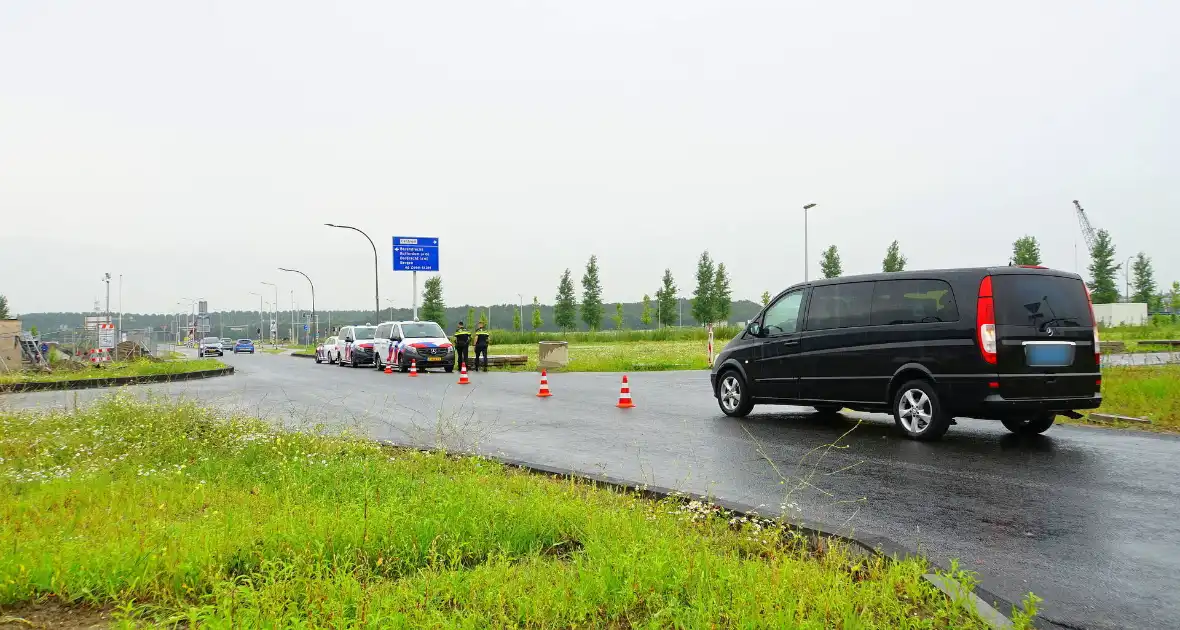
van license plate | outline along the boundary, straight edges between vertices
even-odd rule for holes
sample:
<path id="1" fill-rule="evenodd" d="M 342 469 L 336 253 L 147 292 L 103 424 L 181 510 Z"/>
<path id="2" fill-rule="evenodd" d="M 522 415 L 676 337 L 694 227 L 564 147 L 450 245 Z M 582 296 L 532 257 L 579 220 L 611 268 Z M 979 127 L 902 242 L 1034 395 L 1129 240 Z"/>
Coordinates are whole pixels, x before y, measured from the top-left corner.
<path id="1" fill-rule="evenodd" d="M 430 357 L 429 356 L 428 361 L 433 362 L 442 361 L 442 357 Z"/>
<path id="2" fill-rule="evenodd" d="M 1074 360 L 1075 345 L 1071 342 L 1026 342 L 1024 346 L 1026 357 L 1026 364 L 1030 367 L 1066 367 L 1072 365 Z"/>

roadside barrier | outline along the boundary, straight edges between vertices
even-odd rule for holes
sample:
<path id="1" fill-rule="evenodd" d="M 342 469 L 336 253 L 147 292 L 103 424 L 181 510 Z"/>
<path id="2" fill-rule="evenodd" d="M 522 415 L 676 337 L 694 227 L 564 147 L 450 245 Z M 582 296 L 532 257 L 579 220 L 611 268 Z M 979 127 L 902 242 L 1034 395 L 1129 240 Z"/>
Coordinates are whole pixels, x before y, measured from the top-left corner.
<path id="1" fill-rule="evenodd" d="M 547 375 L 547 371 L 543 370 L 541 371 L 539 390 L 536 396 L 543 398 L 553 396 L 549 389 Z"/>
<path id="2" fill-rule="evenodd" d="M 632 400 L 630 392 L 628 376 L 623 374 L 618 401 L 616 406 L 620 408 L 631 408 L 635 406 Z"/>
<path id="3" fill-rule="evenodd" d="M 95 364 L 102 363 L 106 363 L 111 361 L 110 352 L 108 349 L 91 349 L 89 352 L 89 358 L 91 363 Z"/>
<path id="4" fill-rule="evenodd" d="M 418 372 L 416 366 L 416 359 L 412 359 L 411 364 L 409 371 L 409 376 L 414 377 L 418 376 Z"/>
<path id="5" fill-rule="evenodd" d="M 465 362 L 461 363 L 460 376 L 458 382 L 460 385 L 470 384 L 470 382 Z"/>

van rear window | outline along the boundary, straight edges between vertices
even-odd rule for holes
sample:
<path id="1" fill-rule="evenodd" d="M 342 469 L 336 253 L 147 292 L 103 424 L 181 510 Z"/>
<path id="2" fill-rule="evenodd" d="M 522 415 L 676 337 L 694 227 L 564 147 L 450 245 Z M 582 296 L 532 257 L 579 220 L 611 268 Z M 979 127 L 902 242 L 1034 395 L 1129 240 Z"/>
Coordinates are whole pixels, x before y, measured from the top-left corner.
<path id="1" fill-rule="evenodd" d="M 1072 326 L 1088 326 L 1092 324 L 1086 290 L 1080 279 L 1034 274 L 1010 274 L 992 276 L 996 321 L 1000 325 L 1016 325 L 1041 327 L 1047 325 Z"/>

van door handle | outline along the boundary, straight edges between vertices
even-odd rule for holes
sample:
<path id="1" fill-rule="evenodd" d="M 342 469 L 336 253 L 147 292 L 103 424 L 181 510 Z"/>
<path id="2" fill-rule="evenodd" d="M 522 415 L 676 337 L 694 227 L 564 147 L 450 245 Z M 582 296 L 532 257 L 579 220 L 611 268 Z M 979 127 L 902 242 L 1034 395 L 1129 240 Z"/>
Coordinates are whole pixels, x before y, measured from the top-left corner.
<path id="1" fill-rule="evenodd" d="M 797 339 L 784 340 L 783 345 L 788 346 L 794 346 L 799 344 L 799 340 Z"/>

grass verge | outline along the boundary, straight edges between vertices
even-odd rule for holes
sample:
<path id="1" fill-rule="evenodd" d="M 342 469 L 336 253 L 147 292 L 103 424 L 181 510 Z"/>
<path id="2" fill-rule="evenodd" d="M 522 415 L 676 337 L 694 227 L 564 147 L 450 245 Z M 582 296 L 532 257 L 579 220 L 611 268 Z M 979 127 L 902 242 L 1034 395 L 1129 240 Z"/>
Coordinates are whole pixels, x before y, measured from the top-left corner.
<path id="1" fill-rule="evenodd" d="M 706 342 L 695 340 L 674 341 L 571 342 L 568 347 L 570 362 L 562 371 L 571 372 L 624 372 L 709 369 Z M 492 354 L 512 354 L 529 356 L 527 365 L 516 369 L 535 371 L 539 346 L 535 344 L 494 344 L 489 348 Z M 715 340 L 714 347 L 716 353 L 729 340 Z"/>
<path id="2" fill-rule="evenodd" d="M 1180 431 L 1180 365 L 1161 365 L 1122 367 L 1108 367 L 1103 369 L 1103 404 L 1095 413 L 1102 413 L 1149 418 L 1153 424 L 1126 423 L 1118 426 L 1174 432 Z"/>
<path id="3" fill-rule="evenodd" d="M 64 366 L 55 366 L 54 371 L 50 373 L 28 370 L 0 374 L 0 385 L 33 382 L 59 382 L 131 376 L 170 375 L 195 372 L 226 367 L 220 360 L 208 359 L 199 359 L 158 361 L 142 359 L 107 363 L 99 367 L 88 365 L 80 365 L 72 369 Z"/>
<path id="4" fill-rule="evenodd" d="M 256 419 L 222 416 L 188 404 L 144 402 L 116 394 L 80 411 L 0 413 L 0 605 L 12 616 L 41 602 L 63 603 L 80 611 L 107 610 L 122 624 L 151 623 L 217 627 L 628 627 L 984 628 L 966 603 L 949 599 L 919 578 L 930 569 L 922 559 L 891 561 L 856 554 L 836 541 L 810 542 L 779 527 L 729 519 L 713 510 L 673 501 L 656 502 L 574 480 L 536 476 L 483 460 L 383 448 L 365 440 L 277 432 Z M 973 576 L 957 570 L 952 577 L 970 583 Z"/>

